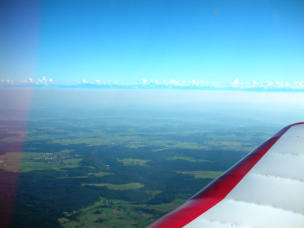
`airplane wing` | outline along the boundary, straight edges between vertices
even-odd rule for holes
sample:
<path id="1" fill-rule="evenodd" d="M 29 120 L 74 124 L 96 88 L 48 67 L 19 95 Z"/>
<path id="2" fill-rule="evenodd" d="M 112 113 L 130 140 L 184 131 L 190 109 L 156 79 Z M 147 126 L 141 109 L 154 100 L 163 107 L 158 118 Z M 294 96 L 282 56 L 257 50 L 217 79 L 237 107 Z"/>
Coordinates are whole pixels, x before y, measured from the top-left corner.
<path id="1" fill-rule="evenodd" d="M 191 228 L 304 228 L 304 122 L 290 125 L 284 128 L 271 138 L 244 158 L 233 167 L 175 210 L 148 226 L 148 228 L 176 228 L 180 227 Z"/>

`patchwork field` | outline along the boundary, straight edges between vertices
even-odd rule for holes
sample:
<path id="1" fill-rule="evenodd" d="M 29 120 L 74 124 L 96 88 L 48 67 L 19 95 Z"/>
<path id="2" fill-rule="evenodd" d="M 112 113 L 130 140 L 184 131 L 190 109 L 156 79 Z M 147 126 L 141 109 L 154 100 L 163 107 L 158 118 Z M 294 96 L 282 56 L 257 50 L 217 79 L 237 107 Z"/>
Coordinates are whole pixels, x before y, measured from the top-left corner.
<path id="1" fill-rule="evenodd" d="M 0 121 L 0 171 L 18 174 L 17 190 L 11 227 L 69 227 L 102 227 L 106 228 L 143 227 L 178 206 L 217 177 L 247 153 L 273 134 L 274 130 L 258 124 L 254 127 L 245 127 L 241 124 L 216 122 L 214 116 L 194 114 L 190 119 L 186 114 L 169 111 L 124 111 L 113 109 L 97 110 L 90 112 L 73 111 L 66 109 L 46 109 L 38 108 L 33 110 L 24 130 L 20 129 L 18 120 Z M 69 113 L 76 113 L 74 117 Z"/>

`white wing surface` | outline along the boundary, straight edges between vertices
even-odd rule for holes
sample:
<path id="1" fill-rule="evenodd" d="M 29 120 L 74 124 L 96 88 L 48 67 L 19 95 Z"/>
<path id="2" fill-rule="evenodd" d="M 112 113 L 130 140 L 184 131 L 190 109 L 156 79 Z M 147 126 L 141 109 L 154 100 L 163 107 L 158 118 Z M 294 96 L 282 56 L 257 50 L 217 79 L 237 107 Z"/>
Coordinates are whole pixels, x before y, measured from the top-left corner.
<path id="1" fill-rule="evenodd" d="M 175 228 L 179 227 L 192 228 L 300 228 L 304 228 L 304 123 L 298 123 L 287 126 L 251 153 L 220 177 L 214 181 L 204 189 L 174 211 L 166 215 L 149 226 L 149 228 Z"/>

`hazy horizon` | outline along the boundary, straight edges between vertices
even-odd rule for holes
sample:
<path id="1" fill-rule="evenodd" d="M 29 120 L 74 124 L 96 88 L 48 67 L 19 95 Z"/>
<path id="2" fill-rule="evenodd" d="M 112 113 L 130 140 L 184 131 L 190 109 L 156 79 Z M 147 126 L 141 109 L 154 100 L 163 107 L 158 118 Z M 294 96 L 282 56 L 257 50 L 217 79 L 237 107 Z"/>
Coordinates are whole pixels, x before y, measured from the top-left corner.
<path id="1" fill-rule="evenodd" d="M 155 89 L 148 90 L 136 89 L 138 90 L 110 89 L 45 89 L 26 89 L 22 88 L 8 89 L 0 89 L 1 96 L 0 101 L 2 105 L 1 110 L 16 109 L 27 110 L 34 114 L 37 111 L 56 112 L 73 110 L 77 110 L 81 113 L 96 113 L 103 110 L 125 110 L 134 111 L 138 110 L 145 111 L 183 113 L 188 113 L 207 116 L 209 115 L 228 116 L 235 119 L 250 119 L 271 124 L 286 124 L 303 121 L 304 111 L 304 93 L 270 92 L 251 92 L 229 91 L 211 91 L 189 90 L 159 90 Z M 66 113 L 67 117 L 70 114 Z"/>

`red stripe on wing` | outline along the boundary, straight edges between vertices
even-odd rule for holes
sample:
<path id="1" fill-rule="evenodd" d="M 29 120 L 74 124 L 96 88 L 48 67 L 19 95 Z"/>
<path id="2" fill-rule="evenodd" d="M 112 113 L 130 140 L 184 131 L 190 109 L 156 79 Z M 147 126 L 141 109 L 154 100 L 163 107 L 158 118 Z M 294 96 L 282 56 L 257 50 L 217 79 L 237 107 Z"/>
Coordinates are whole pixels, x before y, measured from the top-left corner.
<path id="1" fill-rule="evenodd" d="M 186 225 L 205 212 L 214 206 L 226 197 L 231 191 L 246 175 L 257 163 L 278 140 L 287 130 L 293 126 L 297 125 L 304 124 L 304 122 L 292 124 L 284 128 L 271 138 L 264 143 L 259 147 L 252 152 L 221 176 L 211 183 L 205 188 L 194 196 L 189 200 L 179 207 L 170 213 L 161 218 L 155 222 L 148 226 L 148 228 L 178 228 L 182 227 Z"/>

